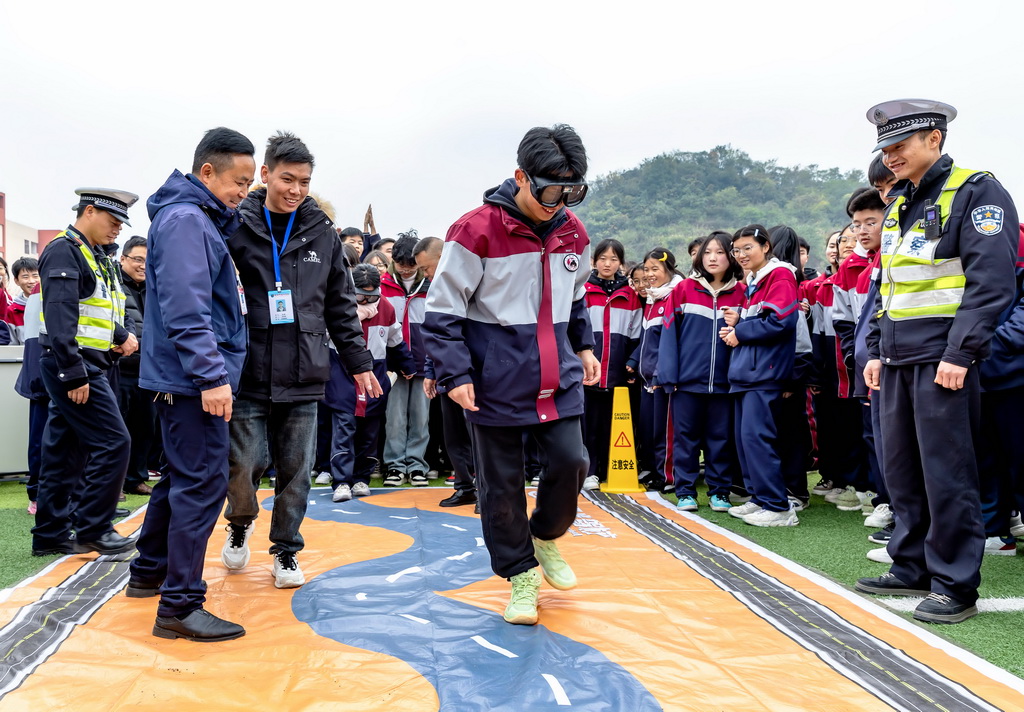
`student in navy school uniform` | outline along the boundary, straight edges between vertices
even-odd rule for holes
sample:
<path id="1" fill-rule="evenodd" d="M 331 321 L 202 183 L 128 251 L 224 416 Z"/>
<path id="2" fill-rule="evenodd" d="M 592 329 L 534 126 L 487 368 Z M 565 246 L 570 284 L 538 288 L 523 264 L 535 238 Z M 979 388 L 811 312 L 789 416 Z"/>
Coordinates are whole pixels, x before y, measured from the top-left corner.
<path id="1" fill-rule="evenodd" d="M 658 380 L 663 389 L 673 389 L 671 400 L 674 485 L 680 511 L 698 510 L 696 485 L 701 449 L 705 454 L 705 472 L 710 507 L 713 511 L 724 512 L 730 509 L 729 490 L 738 469 L 733 448 L 734 398 L 729 394 L 728 367 L 732 350 L 718 336 L 724 325 L 724 309 L 743 307 L 742 269 L 732 254 L 732 240 L 730 234 L 716 231 L 703 241 L 693 259 L 694 271 L 672 290 L 661 333 L 658 360 Z"/>
<path id="2" fill-rule="evenodd" d="M 727 345 L 734 348 L 729 367 L 730 392 L 736 394 L 736 443 L 743 476 L 751 498 L 749 502 L 729 510 L 729 514 L 755 526 L 796 526 L 799 522 L 787 496 L 779 448 L 778 423 L 788 383 L 792 377 L 796 355 L 797 323 L 801 317 L 795 268 L 774 257 L 767 229 L 755 224 L 739 229 L 733 238 L 733 254 L 746 273 L 746 295 L 743 310 L 728 309 L 725 316 L 726 325 L 718 332 Z"/>
<path id="3" fill-rule="evenodd" d="M 335 349 L 331 348 L 331 375 L 325 390 L 324 403 L 331 411 L 333 427 L 330 461 L 334 502 L 346 501 L 355 496 L 370 495 L 369 482 L 377 463 L 377 446 L 391 382 L 387 375 L 389 368 L 408 380 L 416 373 L 414 358 L 403 340 L 402 326 L 391 303 L 381 299 L 380 274 L 373 265 L 359 264 L 352 268 L 356 306 L 367 347 L 373 359 L 373 370 L 384 393 L 379 398 L 368 400 L 364 394 L 357 393 L 355 382 L 345 368 Z"/>
<path id="4" fill-rule="evenodd" d="M 669 411 L 669 395 L 661 388 L 657 373 L 659 340 L 664 318 L 671 308 L 669 298 L 672 291 L 684 278 L 677 272 L 675 255 L 666 249 L 659 246 L 646 254 L 643 263 L 647 286 L 640 341 L 626 370 L 636 369 L 640 376 L 640 406 L 644 421 L 651 430 L 651 437 L 654 472 L 651 482 L 654 486 L 670 486 L 672 482 L 671 426 Z"/>
<path id="5" fill-rule="evenodd" d="M 628 277 L 620 271 L 625 261 L 623 245 L 615 239 L 605 239 L 598 243 L 594 251 L 593 269 L 586 286 L 586 305 L 590 317 L 595 343 L 594 354 L 601 363 L 601 374 L 599 383 L 584 388 L 585 400 L 584 437 L 590 460 L 589 472 L 582 485 L 584 490 L 594 490 L 606 479 L 614 387 L 626 386 L 630 375 L 627 371 L 627 359 L 633 352 L 640 336 L 642 309 L 636 293 L 628 284 Z"/>

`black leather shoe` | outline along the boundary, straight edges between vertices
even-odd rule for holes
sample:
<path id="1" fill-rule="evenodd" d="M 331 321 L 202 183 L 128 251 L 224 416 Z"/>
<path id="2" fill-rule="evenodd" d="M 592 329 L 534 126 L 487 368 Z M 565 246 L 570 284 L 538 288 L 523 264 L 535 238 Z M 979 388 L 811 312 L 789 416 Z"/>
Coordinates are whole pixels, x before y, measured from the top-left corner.
<path id="1" fill-rule="evenodd" d="M 477 503 L 477 496 L 474 490 L 456 490 L 452 495 L 440 501 L 438 506 L 445 507 L 455 507 Z"/>
<path id="2" fill-rule="evenodd" d="M 929 593 L 927 597 L 917 606 L 913 614 L 913 618 L 920 621 L 934 623 L 953 624 L 961 622 L 977 615 L 978 610 L 975 604 L 962 602 L 944 594 Z"/>
<path id="3" fill-rule="evenodd" d="M 65 555 L 76 553 L 73 547 L 73 541 L 68 541 L 46 547 L 36 548 L 32 548 L 32 556 L 38 556 Z"/>
<path id="4" fill-rule="evenodd" d="M 122 518 L 129 516 L 132 511 L 126 508 L 122 508 L 118 507 L 119 508 L 115 508 L 113 519 Z"/>
<path id="5" fill-rule="evenodd" d="M 159 595 L 161 586 L 163 582 L 150 583 L 129 579 L 125 592 L 126 597 L 137 598 L 147 598 Z"/>
<path id="6" fill-rule="evenodd" d="M 89 542 L 84 542 L 76 540 L 73 544 L 74 553 L 83 553 L 96 552 L 102 555 L 124 553 L 135 549 L 136 540 L 122 536 L 114 531 L 109 531 L 96 540 Z"/>
<path id="7" fill-rule="evenodd" d="M 918 596 L 923 597 L 929 595 L 929 591 L 913 588 L 899 579 L 890 571 L 878 577 L 858 579 L 854 589 L 862 592 L 881 595 L 904 596 Z"/>
<path id="8" fill-rule="evenodd" d="M 474 509 L 474 513 L 476 514 L 480 514 L 480 506 L 478 501 L 475 505 Z"/>
<path id="9" fill-rule="evenodd" d="M 171 639 L 183 638 L 197 642 L 215 642 L 235 639 L 245 635 L 244 627 L 217 617 L 204 609 L 200 608 L 182 616 L 174 617 L 157 616 L 153 630 L 153 635 L 160 638 Z"/>

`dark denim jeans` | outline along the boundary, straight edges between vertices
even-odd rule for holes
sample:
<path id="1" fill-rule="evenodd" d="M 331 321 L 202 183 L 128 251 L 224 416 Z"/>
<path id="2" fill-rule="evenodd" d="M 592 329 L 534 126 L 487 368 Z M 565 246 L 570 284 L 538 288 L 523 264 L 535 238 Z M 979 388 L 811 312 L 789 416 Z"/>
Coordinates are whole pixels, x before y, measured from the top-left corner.
<path id="1" fill-rule="evenodd" d="M 261 401 L 239 398 L 235 402 L 230 423 L 231 442 L 229 463 L 230 469 L 226 518 L 233 524 L 244 526 L 258 517 L 259 509 L 256 493 L 260 480 L 272 463 L 276 470 L 276 482 L 270 529 L 271 553 L 300 551 L 304 544 L 298 529 L 305 515 L 311 483 L 311 472 L 315 456 L 315 447 L 317 403 L 313 401 L 300 403 Z"/>

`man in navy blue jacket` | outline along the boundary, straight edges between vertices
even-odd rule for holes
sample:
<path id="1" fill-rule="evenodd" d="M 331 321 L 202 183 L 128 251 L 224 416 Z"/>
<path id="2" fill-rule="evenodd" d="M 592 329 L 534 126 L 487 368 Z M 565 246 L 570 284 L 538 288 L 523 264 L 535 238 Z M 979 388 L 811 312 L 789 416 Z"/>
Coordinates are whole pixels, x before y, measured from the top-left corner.
<path id="1" fill-rule="evenodd" d="M 233 389 L 237 389 L 246 352 L 245 304 L 225 239 L 238 225 L 235 209 L 248 192 L 255 170 L 253 143 L 236 131 L 221 127 L 208 131 L 196 149 L 191 175 L 182 175 L 177 169 L 147 202 L 151 223 L 147 264 L 146 331 L 150 336 L 144 341 L 139 386 L 159 394 L 158 407 L 168 470 L 154 488 L 137 547 L 139 555 L 131 564 L 131 576 L 126 593 L 130 597 L 161 596 L 153 635 L 163 638 L 181 638 L 205 642 L 235 639 L 245 634 L 243 627 L 219 618 L 204 609 L 206 585 L 202 578 L 207 543 L 224 502 L 228 484 L 229 422 L 232 413 Z"/>

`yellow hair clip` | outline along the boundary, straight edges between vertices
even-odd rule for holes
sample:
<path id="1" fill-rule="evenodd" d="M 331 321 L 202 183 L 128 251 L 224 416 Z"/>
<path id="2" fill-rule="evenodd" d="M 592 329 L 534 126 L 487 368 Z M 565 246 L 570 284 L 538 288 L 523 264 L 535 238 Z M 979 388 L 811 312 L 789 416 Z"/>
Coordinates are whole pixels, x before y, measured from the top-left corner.
<path id="1" fill-rule="evenodd" d="M 664 262 L 668 261 L 667 260 L 668 254 L 666 251 L 660 259 L 659 257 L 659 261 Z"/>

